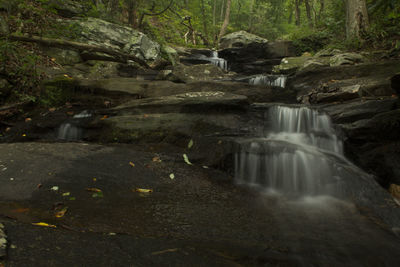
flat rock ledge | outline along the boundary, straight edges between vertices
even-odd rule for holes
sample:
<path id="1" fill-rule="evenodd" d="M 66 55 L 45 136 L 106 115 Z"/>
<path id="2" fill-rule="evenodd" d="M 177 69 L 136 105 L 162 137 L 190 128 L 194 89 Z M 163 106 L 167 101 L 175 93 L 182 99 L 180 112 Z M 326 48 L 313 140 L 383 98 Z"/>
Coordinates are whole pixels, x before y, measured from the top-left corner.
<path id="1" fill-rule="evenodd" d="M 6 256 L 6 249 L 7 241 L 6 236 L 4 232 L 4 225 L 0 223 L 0 260 L 4 257 Z"/>

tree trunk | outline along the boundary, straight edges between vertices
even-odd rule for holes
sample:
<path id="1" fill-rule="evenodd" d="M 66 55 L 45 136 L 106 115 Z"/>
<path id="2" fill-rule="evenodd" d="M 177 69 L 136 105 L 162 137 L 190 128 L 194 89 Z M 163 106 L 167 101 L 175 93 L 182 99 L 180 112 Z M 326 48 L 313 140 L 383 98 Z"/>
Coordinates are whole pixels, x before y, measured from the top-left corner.
<path id="1" fill-rule="evenodd" d="M 361 34 L 367 30 L 369 26 L 369 20 L 366 5 L 366 0 L 346 0 L 346 35 L 347 39 L 356 38 L 361 38 Z"/>
<path id="2" fill-rule="evenodd" d="M 10 35 L 7 37 L 11 40 L 25 42 L 38 43 L 47 46 L 52 47 L 65 48 L 72 49 L 80 51 L 99 52 L 107 54 L 113 57 L 113 61 L 126 63 L 128 59 L 136 62 L 142 66 L 149 67 L 149 65 L 143 60 L 135 56 L 131 55 L 115 50 L 103 47 L 70 41 L 61 39 L 56 39 L 34 36 L 14 35 Z M 0 35 L 1 38 L 4 35 Z"/>
<path id="3" fill-rule="evenodd" d="M 220 21 L 224 20 L 223 19 L 224 14 L 225 0 L 222 0 L 221 4 L 220 15 Z"/>
<path id="4" fill-rule="evenodd" d="M 325 5 L 325 0 L 320 0 L 320 8 L 318 16 L 318 20 L 320 20 L 324 11 Z"/>
<path id="5" fill-rule="evenodd" d="M 205 9 L 204 0 L 201 0 L 201 8 L 203 23 L 203 27 L 204 35 L 202 35 L 206 37 L 208 36 L 207 21 Z"/>
<path id="6" fill-rule="evenodd" d="M 212 35 L 213 33 L 212 39 L 215 47 L 215 43 L 217 39 L 216 28 L 216 14 L 217 4 L 217 0 L 213 0 L 213 22 Z"/>
<path id="7" fill-rule="evenodd" d="M 221 27 L 220 32 L 218 38 L 218 43 L 223 35 L 225 35 L 226 30 L 228 25 L 229 25 L 230 12 L 231 4 L 231 0 L 227 0 L 225 15 L 225 18 L 222 26 Z"/>
<path id="8" fill-rule="evenodd" d="M 307 16 L 309 25 L 312 29 L 313 26 L 312 16 L 310 4 L 309 0 L 304 0 L 305 5 L 306 9 Z"/>
<path id="9" fill-rule="evenodd" d="M 301 22 L 301 15 L 300 4 L 300 0 L 294 0 L 295 2 L 295 24 L 298 26 L 300 26 Z"/>
<path id="10" fill-rule="evenodd" d="M 253 25 L 254 9 L 255 0 L 251 0 L 250 5 L 250 11 L 249 26 L 249 32 L 252 32 Z"/>

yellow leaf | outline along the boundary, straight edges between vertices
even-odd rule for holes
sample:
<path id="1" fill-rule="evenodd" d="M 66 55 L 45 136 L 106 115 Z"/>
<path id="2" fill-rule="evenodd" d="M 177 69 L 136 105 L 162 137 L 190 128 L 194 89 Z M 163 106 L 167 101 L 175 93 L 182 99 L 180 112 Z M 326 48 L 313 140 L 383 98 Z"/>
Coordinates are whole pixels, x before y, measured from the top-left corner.
<path id="1" fill-rule="evenodd" d="M 23 138 L 24 137 L 28 136 L 26 134 L 22 134 Z"/>
<path id="2" fill-rule="evenodd" d="M 171 173 L 169 176 L 172 181 L 175 177 L 174 173 Z"/>
<path id="3" fill-rule="evenodd" d="M 32 225 L 45 227 L 56 228 L 56 226 L 54 225 L 49 224 L 42 222 L 38 222 L 40 223 L 32 223 Z"/>
<path id="4" fill-rule="evenodd" d="M 70 196 L 70 192 L 65 192 L 67 193 L 63 193 L 62 196 Z"/>
<path id="5" fill-rule="evenodd" d="M 147 189 L 137 188 L 136 187 L 135 192 L 144 193 L 149 193 L 153 192 L 153 189 Z"/>
<path id="6" fill-rule="evenodd" d="M 55 217 L 60 218 L 64 216 L 68 209 L 66 206 L 65 208 L 64 208 L 61 210 L 55 213 Z"/>
<path id="7" fill-rule="evenodd" d="M 135 164 L 133 162 L 129 162 L 129 165 L 133 167 L 135 167 Z"/>
<path id="8" fill-rule="evenodd" d="M 96 182 L 97 180 L 97 178 L 93 178 L 93 181 Z"/>
<path id="9" fill-rule="evenodd" d="M 86 188 L 86 191 L 93 192 L 99 192 L 97 193 L 102 192 L 102 190 L 97 188 Z"/>
<path id="10" fill-rule="evenodd" d="M 153 157 L 152 161 L 155 162 L 162 162 L 160 158 L 161 157 L 155 156 L 157 157 Z"/>

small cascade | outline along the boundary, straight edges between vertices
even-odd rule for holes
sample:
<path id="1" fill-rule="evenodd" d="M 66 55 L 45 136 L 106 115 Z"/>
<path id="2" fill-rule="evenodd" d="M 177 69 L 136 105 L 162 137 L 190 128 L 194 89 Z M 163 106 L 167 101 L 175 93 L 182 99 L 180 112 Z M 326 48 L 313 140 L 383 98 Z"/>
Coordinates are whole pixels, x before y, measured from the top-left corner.
<path id="1" fill-rule="evenodd" d="M 266 188 L 285 193 L 300 195 L 316 195 L 329 193 L 333 184 L 340 180 L 342 167 L 335 166 L 335 162 L 344 161 L 342 141 L 336 135 L 329 117 L 325 114 L 305 107 L 295 108 L 280 106 L 270 107 L 268 114 L 268 118 L 271 129 L 264 137 L 256 138 L 240 142 L 238 151 L 235 155 L 235 182 L 262 186 Z"/>
<path id="2" fill-rule="evenodd" d="M 275 86 L 285 88 L 287 79 L 287 76 L 283 75 L 260 75 L 255 77 L 254 77 L 249 80 L 249 83 L 255 85 L 260 85 Z"/>
<path id="3" fill-rule="evenodd" d="M 209 59 L 211 63 L 226 71 L 228 71 L 228 64 L 226 60 L 218 57 L 218 51 L 214 51 L 213 49 L 212 53 L 212 57 L 210 58 Z"/>
<path id="4" fill-rule="evenodd" d="M 70 141 L 77 141 L 81 140 L 83 135 L 83 131 L 82 127 L 79 126 L 83 124 L 84 124 L 84 119 L 88 119 L 93 115 L 86 110 L 83 111 L 73 116 L 72 120 L 69 121 L 64 123 L 58 128 L 57 135 L 57 139 L 61 140 Z"/>
<path id="5" fill-rule="evenodd" d="M 70 141 L 77 141 L 81 139 L 82 137 L 82 129 L 77 126 L 70 123 L 64 123 L 59 127 L 57 135 L 57 139 L 61 140 Z"/>

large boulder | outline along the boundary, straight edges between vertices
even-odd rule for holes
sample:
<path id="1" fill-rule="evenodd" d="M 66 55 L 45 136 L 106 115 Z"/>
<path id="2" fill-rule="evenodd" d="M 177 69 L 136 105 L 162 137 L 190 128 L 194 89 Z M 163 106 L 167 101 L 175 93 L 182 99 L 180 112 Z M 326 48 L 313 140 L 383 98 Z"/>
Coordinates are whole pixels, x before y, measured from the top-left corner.
<path id="1" fill-rule="evenodd" d="M 78 24 L 82 29 L 79 39 L 79 41 L 89 44 L 103 47 L 121 52 L 127 54 L 135 56 L 146 61 L 155 61 L 160 59 L 161 53 L 160 45 L 152 40 L 144 34 L 131 28 L 112 23 L 96 18 L 88 18 L 77 21 Z"/>
<path id="2" fill-rule="evenodd" d="M 253 34 L 249 33 L 245 31 L 240 31 L 232 33 L 226 35 L 221 38 L 220 43 L 220 49 L 244 47 L 250 44 L 255 44 L 253 43 L 262 44 L 267 44 L 268 40 Z"/>

